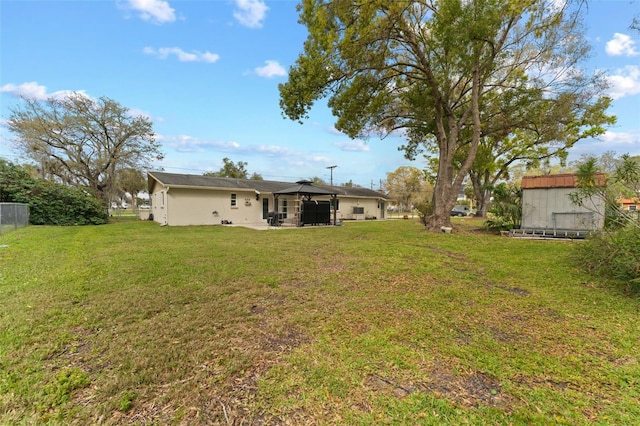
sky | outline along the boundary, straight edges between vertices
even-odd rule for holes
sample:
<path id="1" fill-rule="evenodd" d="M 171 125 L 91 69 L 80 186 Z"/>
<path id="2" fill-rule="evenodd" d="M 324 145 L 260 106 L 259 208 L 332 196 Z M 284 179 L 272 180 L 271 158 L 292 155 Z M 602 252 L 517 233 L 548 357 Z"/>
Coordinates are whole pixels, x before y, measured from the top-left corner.
<path id="1" fill-rule="evenodd" d="M 297 0 L 132 0 L 64 1 L 0 0 L 0 157 L 18 163 L 23 161 L 13 149 L 6 125 L 10 108 L 18 106 L 24 95 L 41 99 L 74 91 L 95 98 L 105 96 L 151 119 L 166 158 L 152 164 L 152 169 L 175 173 L 198 174 L 219 170 L 225 157 L 235 162 L 244 161 L 250 174 L 257 173 L 270 180 L 288 181 L 316 177 L 335 184 L 350 182 L 377 190 L 388 173 L 402 166 L 425 167 L 425 160 L 408 161 L 398 148 L 404 141 L 398 136 L 353 140 L 334 129 L 335 119 L 323 100 L 319 101 L 303 124 L 283 118 L 279 105 L 278 84 L 286 82 L 288 70 L 302 51 L 307 34 L 306 28 L 298 23 Z M 586 66 L 588 70 L 606 71 L 613 103 L 609 112 L 617 116 L 617 123 L 598 139 L 581 141 L 570 151 L 570 159 L 576 160 L 585 154 L 598 155 L 608 150 L 620 154 L 640 155 L 640 33 L 629 28 L 634 16 L 640 16 L 640 0 L 591 0 L 587 15 L 587 36 L 593 50 Z"/>

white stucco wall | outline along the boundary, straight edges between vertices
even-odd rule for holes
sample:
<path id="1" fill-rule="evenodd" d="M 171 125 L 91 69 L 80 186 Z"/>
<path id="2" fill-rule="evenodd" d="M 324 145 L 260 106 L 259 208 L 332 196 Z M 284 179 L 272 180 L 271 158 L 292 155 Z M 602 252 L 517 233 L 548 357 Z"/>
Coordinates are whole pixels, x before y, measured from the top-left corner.
<path id="1" fill-rule="evenodd" d="M 152 194 L 152 211 L 154 215 L 154 221 L 171 226 L 208 225 L 218 225 L 225 221 L 229 221 L 235 224 L 252 224 L 267 223 L 262 218 L 262 197 L 257 201 L 255 191 L 230 191 L 177 188 L 160 188 Z M 236 206 L 231 206 L 231 193 L 236 194 Z M 270 206 L 274 205 L 271 200 Z"/>
<path id="2" fill-rule="evenodd" d="M 374 217 L 378 219 L 384 219 L 386 206 L 382 200 L 371 199 L 367 198 L 345 197 L 339 197 L 339 208 L 336 215 L 339 220 L 363 220 L 366 218 L 370 218 Z M 354 214 L 354 207 L 362 207 L 365 211 L 361 214 Z"/>

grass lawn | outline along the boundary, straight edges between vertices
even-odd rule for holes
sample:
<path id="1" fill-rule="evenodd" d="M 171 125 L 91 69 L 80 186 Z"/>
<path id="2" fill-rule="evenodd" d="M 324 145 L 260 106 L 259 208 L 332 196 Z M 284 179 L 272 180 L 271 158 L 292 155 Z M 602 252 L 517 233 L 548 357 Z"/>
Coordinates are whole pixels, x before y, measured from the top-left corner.
<path id="1" fill-rule="evenodd" d="M 429 234 L 414 220 L 349 222 L 342 226 L 261 231 L 235 227 L 161 227 L 152 222 L 124 221 L 101 226 L 25 228 L 0 236 L 0 424 L 354 424 L 488 424 L 640 424 L 640 298 L 621 283 L 603 282 L 577 270 L 568 260 L 574 243 L 515 239 L 483 234 L 467 226 L 473 219 L 462 219 L 455 234 Z"/>

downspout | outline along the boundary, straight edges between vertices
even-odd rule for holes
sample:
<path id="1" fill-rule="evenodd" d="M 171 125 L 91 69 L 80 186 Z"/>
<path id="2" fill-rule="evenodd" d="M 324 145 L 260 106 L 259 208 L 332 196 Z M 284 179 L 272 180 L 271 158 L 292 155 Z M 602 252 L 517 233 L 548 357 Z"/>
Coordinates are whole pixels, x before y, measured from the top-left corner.
<path id="1" fill-rule="evenodd" d="M 164 222 L 163 226 L 168 226 L 168 214 L 169 210 L 168 205 L 169 198 L 168 193 L 170 189 L 170 187 L 168 186 L 166 187 L 165 196 Z"/>

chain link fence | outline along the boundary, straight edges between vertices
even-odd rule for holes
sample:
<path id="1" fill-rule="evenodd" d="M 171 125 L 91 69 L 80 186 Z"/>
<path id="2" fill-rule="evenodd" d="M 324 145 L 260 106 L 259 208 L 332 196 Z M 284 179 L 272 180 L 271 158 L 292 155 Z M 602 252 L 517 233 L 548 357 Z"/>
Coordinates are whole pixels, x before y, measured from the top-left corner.
<path id="1" fill-rule="evenodd" d="M 0 203 L 0 235 L 27 226 L 29 222 L 29 210 L 27 204 L 19 203 Z"/>

